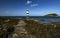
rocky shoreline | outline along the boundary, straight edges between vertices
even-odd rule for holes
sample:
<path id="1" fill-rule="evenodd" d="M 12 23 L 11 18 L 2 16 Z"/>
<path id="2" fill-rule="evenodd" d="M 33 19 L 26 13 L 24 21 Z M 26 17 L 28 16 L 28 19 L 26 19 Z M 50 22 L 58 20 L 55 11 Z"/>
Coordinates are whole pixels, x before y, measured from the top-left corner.
<path id="1" fill-rule="evenodd" d="M 59 29 L 60 29 L 60 23 L 59 22 L 52 22 L 51 24 L 40 24 L 38 20 L 28 20 L 28 21 L 27 20 L 20 20 L 20 19 L 2 19 L 2 18 L 0 18 L 0 33 L 2 33 L 1 35 L 4 36 L 3 38 L 5 38 L 6 37 L 6 34 L 9 35 L 8 38 L 52 38 L 53 35 L 60 35 L 60 30 Z M 9 34 L 7 34 L 8 31 L 7 30 L 9 27 L 10 31 L 13 30 L 12 33 Z M 5 35 L 4 35 L 3 29 L 5 31 Z M 11 27 L 14 29 L 11 29 Z M 1 30 L 2 30 L 2 31 Z M 2 32 L 3 32 L 3 33 Z"/>

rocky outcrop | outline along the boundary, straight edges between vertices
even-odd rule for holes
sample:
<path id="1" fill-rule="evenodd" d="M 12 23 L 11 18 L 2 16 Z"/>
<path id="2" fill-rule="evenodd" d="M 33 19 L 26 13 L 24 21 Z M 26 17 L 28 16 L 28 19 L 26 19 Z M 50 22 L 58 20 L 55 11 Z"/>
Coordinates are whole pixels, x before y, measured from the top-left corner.
<path id="1" fill-rule="evenodd" d="M 25 28 L 26 24 L 24 21 L 20 20 L 19 22 L 15 27 L 15 33 L 14 33 L 12 38 L 34 38 L 36 37 L 32 35 L 28 35 L 28 33 Z"/>

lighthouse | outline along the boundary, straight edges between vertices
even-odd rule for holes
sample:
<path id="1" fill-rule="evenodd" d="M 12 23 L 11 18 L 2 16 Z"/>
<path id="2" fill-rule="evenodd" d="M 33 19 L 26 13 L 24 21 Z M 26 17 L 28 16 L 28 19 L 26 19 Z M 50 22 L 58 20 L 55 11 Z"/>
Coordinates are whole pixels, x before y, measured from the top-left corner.
<path id="1" fill-rule="evenodd" d="M 27 8 L 26 13 L 26 20 L 29 20 L 29 10 Z"/>

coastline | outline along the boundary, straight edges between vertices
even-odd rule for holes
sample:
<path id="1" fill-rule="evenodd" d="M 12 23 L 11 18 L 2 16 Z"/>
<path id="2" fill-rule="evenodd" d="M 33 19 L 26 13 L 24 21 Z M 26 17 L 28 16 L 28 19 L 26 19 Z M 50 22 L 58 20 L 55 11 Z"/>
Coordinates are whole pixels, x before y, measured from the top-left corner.
<path id="1" fill-rule="evenodd" d="M 4 25 L 7 25 L 8 27 L 16 26 L 20 24 L 20 25 L 23 25 L 22 27 L 27 31 L 27 35 L 32 35 L 32 36 L 35 36 L 36 38 L 45 38 L 46 37 L 46 38 L 48 37 L 48 38 L 51 38 L 53 36 L 55 37 L 54 35 L 60 35 L 60 31 L 59 30 L 60 29 L 60 26 L 57 25 L 60 24 L 60 23 L 57 22 L 52 22 L 51 24 L 40 24 L 39 20 L 29 20 L 27 21 L 27 20 L 20 20 L 20 19 L 9 19 L 10 21 L 8 21 L 7 19 L 0 19 L 1 21 L 0 21 L 0 25 L 3 25 L 6 30 L 6 27 Z M 5 22 L 2 21 L 7 20 Z M 11 25 L 13 25 L 11 26 Z M 20 28 L 22 30 L 22 29 Z M 56 29 L 58 29 L 56 30 Z M 25 34 L 23 33 L 23 34 Z M 24 25 L 25 25 L 25 26 Z M 18 28 L 18 27 L 17 27 Z"/>

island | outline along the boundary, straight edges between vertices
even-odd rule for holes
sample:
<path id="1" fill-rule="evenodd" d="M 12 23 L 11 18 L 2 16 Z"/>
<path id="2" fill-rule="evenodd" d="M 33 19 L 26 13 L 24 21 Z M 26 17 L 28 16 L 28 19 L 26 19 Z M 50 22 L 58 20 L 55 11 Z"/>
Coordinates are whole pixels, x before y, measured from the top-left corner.
<path id="1" fill-rule="evenodd" d="M 54 13 L 52 13 L 54 14 L 48 14 L 44 16 L 55 17 L 59 15 Z"/>

